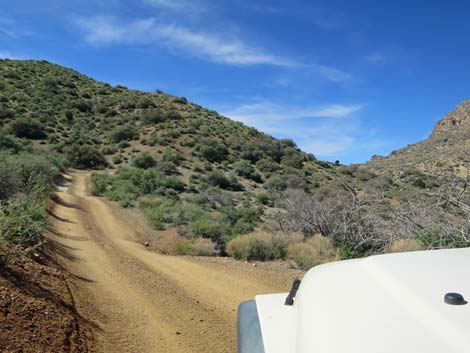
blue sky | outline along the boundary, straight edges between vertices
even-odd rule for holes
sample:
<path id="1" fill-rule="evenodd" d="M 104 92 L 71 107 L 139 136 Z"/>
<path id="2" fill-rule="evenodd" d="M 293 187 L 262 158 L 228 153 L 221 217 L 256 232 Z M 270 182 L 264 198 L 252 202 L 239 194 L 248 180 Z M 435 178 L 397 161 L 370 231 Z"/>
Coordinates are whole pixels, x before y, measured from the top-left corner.
<path id="1" fill-rule="evenodd" d="M 145 0 L 110 0 L 106 1 L 74 0 L 16 0 L 2 3 L 0 10 L 0 57 L 26 59 L 45 59 L 77 70 L 99 80 L 149 91 L 160 89 L 168 93 L 181 96 L 278 137 L 292 137 L 301 148 L 321 158 L 346 163 L 365 162 L 374 154 L 386 155 L 393 150 L 426 138 L 437 120 L 470 95 L 469 3 L 465 1 L 313 1 Z"/>

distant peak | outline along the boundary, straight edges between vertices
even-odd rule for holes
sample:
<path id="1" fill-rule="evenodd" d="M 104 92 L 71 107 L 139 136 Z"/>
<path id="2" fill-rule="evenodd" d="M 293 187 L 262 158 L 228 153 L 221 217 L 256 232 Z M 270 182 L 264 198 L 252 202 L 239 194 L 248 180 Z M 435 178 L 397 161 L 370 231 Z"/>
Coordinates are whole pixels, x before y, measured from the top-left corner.
<path id="1" fill-rule="evenodd" d="M 437 123 L 433 131 L 432 136 L 437 136 L 448 132 L 460 130 L 466 130 L 470 131 L 470 99 L 465 99 L 462 103 L 458 105 L 456 109 L 452 111 L 440 120 Z"/>

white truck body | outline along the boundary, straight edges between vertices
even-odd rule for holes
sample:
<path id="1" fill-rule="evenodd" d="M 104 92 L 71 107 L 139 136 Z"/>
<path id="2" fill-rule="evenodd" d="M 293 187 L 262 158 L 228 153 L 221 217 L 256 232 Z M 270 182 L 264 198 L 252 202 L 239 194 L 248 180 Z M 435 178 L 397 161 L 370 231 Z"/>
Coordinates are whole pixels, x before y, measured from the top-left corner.
<path id="1" fill-rule="evenodd" d="M 458 293 L 470 299 L 470 249 L 458 249 L 414 252 L 374 256 L 362 259 L 337 262 L 315 267 L 306 273 L 291 306 L 285 304 L 287 293 L 256 296 L 255 301 L 262 349 L 250 351 L 250 347 L 240 341 L 239 352 L 244 353 L 452 353 L 470 353 L 470 306 L 464 301 L 454 305 L 444 302 L 444 296 L 448 293 Z M 243 333 L 243 327 L 238 331 Z"/>

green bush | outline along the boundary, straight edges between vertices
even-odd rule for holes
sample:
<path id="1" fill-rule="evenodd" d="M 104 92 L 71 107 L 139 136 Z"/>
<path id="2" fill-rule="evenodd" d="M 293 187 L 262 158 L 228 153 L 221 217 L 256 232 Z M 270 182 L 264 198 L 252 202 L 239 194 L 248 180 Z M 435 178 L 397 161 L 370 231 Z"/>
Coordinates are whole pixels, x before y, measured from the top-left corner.
<path id="1" fill-rule="evenodd" d="M 112 155 L 118 152 L 115 146 L 113 145 L 107 145 L 102 148 L 102 151 L 103 155 Z"/>
<path id="2" fill-rule="evenodd" d="M 181 240 L 174 244 L 172 252 L 175 255 L 204 256 L 214 256 L 215 252 L 215 244 L 211 240 L 202 238 L 195 239 L 187 239 Z"/>
<path id="3" fill-rule="evenodd" d="M 270 195 L 266 193 L 260 193 L 256 195 L 256 200 L 260 203 L 264 205 L 270 205 L 272 202 Z"/>
<path id="4" fill-rule="evenodd" d="M 290 243 L 288 250 L 289 258 L 293 260 L 298 266 L 304 269 L 308 269 L 317 265 L 338 260 L 339 258 L 339 251 L 334 246 L 332 242 L 329 238 L 319 235 L 315 235 L 304 242 L 291 244 Z"/>
<path id="5" fill-rule="evenodd" d="M 114 155 L 112 161 L 113 159 L 113 164 L 118 165 L 122 163 L 122 155 Z"/>
<path id="6" fill-rule="evenodd" d="M 249 234 L 238 236 L 227 243 L 226 250 L 228 254 L 236 259 L 249 261 L 253 260 L 266 261 L 286 258 L 288 251 L 288 244 L 286 240 L 279 236 L 263 232 L 256 232 Z"/>
<path id="7" fill-rule="evenodd" d="M 198 236 L 212 239 L 214 241 L 219 241 L 223 240 L 224 236 L 228 234 L 229 230 L 218 220 L 209 216 L 207 216 L 198 219 L 191 223 L 188 229 L 188 234 L 194 237 L 198 237 Z"/>
<path id="8" fill-rule="evenodd" d="M 37 140 L 38 139 L 45 139 L 47 136 L 44 126 L 40 123 L 36 121 L 29 119 L 19 119 L 12 122 L 9 127 L 11 133 L 17 137 Z"/>
<path id="9" fill-rule="evenodd" d="M 205 179 L 208 183 L 209 184 L 213 186 L 217 186 L 223 189 L 229 189 L 231 185 L 229 179 L 225 176 L 223 172 L 219 171 L 213 171 L 208 174 Z"/>
<path id="10" fill-rule="evenodd" d="M 9 135 L 4 131 L 0 129 L 0 150 L 9 150 L 15 152 L 19 152 L 22 148 L 18 140 L 13 137 L 14 136 Z"/>
<path id="11" fill-rule="evenodd" d="M 143 152 L 136 156 L 132 161 L 132 165 L 137 168 L 146 169 L 152 168 L 155 167 L 156 163 L 155 159 L 147 152 Z"/>
<path id="12" fill-rule="evenodd" d="M 9 200 L 1 204 L 0 211 L 0 239 L 4 239 L 28 244 L 32 246 L 38 244 L 41 238 L 41 232 L 47 225 L 47 214 L 44 205 L 44 198 L 41 193 L 32 193 L 28 195 L 22 195 L 16 198 Z"/>
<path id="13" fill-rule="evenodd" d="M 287 187 L 287 183 L 278 175 L 272 175 L 264 184 L 264 188 L 271 192 L 277 192 L 284 191 Z"/>
<path id="14" fill-rule="evenodd" d="M 174 149 L 168 148 L 167 148 L 163 151 L 162 158 L 164 162 L 171 162 L 175 164 L 180 164 L 180 162 L 184 160 L 184 155 L 179 151 Z"/>
<path id="15" fill-rule="evenodd" d="M 52 190 L 54 181 L 60 175 L 61 162 L 51 157 L 43 155 L 34 155 L 29 153 L 13 154 L 2 152 L 0 156 L 0 239 L 23 243 L 33 246 L 41 242 L 41 232 L 47 224 L 47 214 L 45 208 L 45 201 L 49 196 Z"/>
<path id="16" fill-rule="evenodd" d="M 157 109 L 152 109 L 150 110 L 146 110 L 143 114 L 142 112 L 141 118 L 144 124 L 148 125 L 155 124 L 163 122 L 167 120 L 167 116 L 163 110 Z"/>
<path id="17" fill-rule="evenodd" d="M 101 169 L 106 168 L 108 164 L 101 152 L 92 146 L 88 145 L 73 145 L 66 148 L 66 153 L 67 159 L 71 166 L 78 169 Z"/>
<path id="18" fill-rule="evenodd" d="M 226 149 L 220 146 L 215 144 L 213 141 L 214 145 L 209 145 L 205 144 L 199 145 L 198 144 L 197 149 L 203 158 L 212 163 L 216 162 L 220 162 L 226 159 L 227 157 L 227 153 Z"/>
<path id="19" fill-rule="evenodd" d="M 119 143 L 123 141 L 128 141 L 135 140 L 139 139 L 139 133 L 136 129 L 135 127 L 129 125 L 125 126 L 119 127 L 112 131 L 110 135 L 110 140 L 115 143 Z"/>

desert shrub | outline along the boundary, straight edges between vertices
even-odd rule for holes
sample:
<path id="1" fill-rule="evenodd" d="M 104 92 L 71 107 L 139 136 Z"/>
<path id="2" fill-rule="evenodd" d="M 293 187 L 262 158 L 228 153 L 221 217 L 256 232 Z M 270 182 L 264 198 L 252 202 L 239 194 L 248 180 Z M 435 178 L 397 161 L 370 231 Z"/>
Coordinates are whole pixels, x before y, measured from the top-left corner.
<path id="1" fill-rule="evenodd" d="M 294 243 L 289 245 L 288 250 L 288 256 L 301 268 L 307 269 L 323 263 L 334 261 L 339 259 L 339 253 L 329 238 L 317 234 L 302 243 Z"/>
<path id="2" fill-rule="evenodd" d="M 227 157 L 227 153 L 228 153 L 225 148 L 219 145 L 218 145 L 214 142 L 213 141 L 211 145 L 205 144 L 198 145 L 196 148 L 203 158 L 212 163 L 216 162 L 220 162 L 226 159 Z"/>
<path id="3" fill-rule="evenodd" d="M 184 160 L 184 156 L 180 151 L 173 149 L 170 148 L 166 148 L 163 152 L 162 156 L 162 160 L 165 162 L 171 162 L 175 164 L 179 164 L 180 162 Z"/>
<path id="4" fill-rule="evenodd" d="M 248 160 L 241 160 L 239 161 L 238 161 L 233 164 L 233 168 L 236 174 L 240 176 L 244 177 L 248 179 L 251 179 L 257 182 L 261 182 L 261 178 L 260 174 L 256 172 L 255 168 L 252 165 Z"/>
<path id="5" fill-rule="evenodd" d="M 174 244 L 172 251 L 173 254 L 178 255 L 203 256 L 214 256 L 215 252 L 215 243 L 208 239 L 202 238 L 197 238 L 195 239 L 187 239 L 181 240 Z"/>
<path id="6" fill-rule="evenodd" d="M 225 176 L 223 172 L 219 171 L 213 171 L 208 174 L 205 179 L 206 179 L 207 183 L 213 186 L 217 186 L 223 189 L 229 189 L 231 185 L 229 179 Z"/>
<path id="7" fill-rule="evenodd" d="M 136 129 L 136 128 L 129 125 L 125 126 L 119 127 L 112 131 L 110 135 L 110 140 L 115 143 L 119 143 L 123 141 L 126 141 L 135 140 L 139 138 L 139 133 Z"/>
<path id="8" fill-rule="evenodd" d="M 2 152 L 0 156 L 0 239 L 23 243 L 31 246 L 36 245 L 41 241 L 40 233 L 47 224 L 47 214 L 45 208 L 45 201 L 49 196 L 52 190 L 54 181 L 59 175 L 62 167 L 60 161 L 46 155 L 34 155 L 29 153 L 13 154 Z"/>
<path id="9" fill-rule="evenodd" d="M 0 150 L 11 150 L 9 151 L 17 152 L 21 150 L 22 148 L 21 144 L 12 136 L 8 134 L 4 131 L 0 129 Z"/>
<path id="10" fill-rule="evenodd" d="M 233 175 L 226 176 L 223 172 L 217 170 L 208 173 L 204 179 L 209 185 L 219 187 L 225 190 L 238 191 L 243 190 L 243 186 L 239 182 L 237 178 Z"/>
<path id="11" fill-rule="evenodd" d="M 287 187 L 287 183 L 278 175 L 274 175 L 269 178 L 268 178 L 264 184 L 264 188 L 269 191 L 272 192 L 279 192 L 284 191 Z"/>
<path id="12" fill-rule="evenodd" d="M 141 97 L 137 103 L 136 107 L 140 109 L 147 109 L 155 106 L 154 102 L 148 97 Z"/>
<path id="13" fill-rule="evenodd" d="M 255 232 L 249 234 L 238 236 L 227 243 L 226 252 L 231 256 L 239 260 L 255 260 L 266 261 L 286 258 L 288 249 L 288 243 L 282 237 L 272 234 L 264 232 Z"/>
<path id="14" fill-rule="evenodd" d="M 109 176 L 105 174 L 92 173 L 90 180 L 91 181 L 92 189 L 92 194 L 96 196 L 103 196 L 106 190 L 107 190 L 107 186 L 109 181 Z"/>
<path id="15" fill-rule="evenodd" d="M 225 235 L 229 233 L 229 230 L 219 220 L 208 215 L 204 216 L 206 217 L 201 217 L 190 224 L 187 231 L 189 235 L 195 237 L 200 237 L 209 238 L 214 241 L 219 242 L 223 240 Z"/>
<path id="16" fill-rule="evenodd" d="M 263 211 L 261 208 L 255 207 L 248 203 L 244 203 L 241 207 L 224 207 L 220 209 L 223 215 L 222 218 L 223 222 L 231 229 L 231 233 L 236 235 L 243 234 L 253 231 L 256 225 L 259 221 Z"/>
<path id="17" fill-rule="evenodd" d="M 384 253 L 390 253 L 405 252 L 416 251 L 425 250 L 425 247 L 419 240 L 411 238 L 406 238 L 404 239 L 399 239 L 395 241 L 386 247 L 384 249 Z"/>
<path id="18" fill-rule="evenodd" d="M 304 157 L 302 153 L 295 149 L 291 147 L 289 147 L 284 150 L 284 154 L 281 160 L 281 165 L 292 167 L 298 169 L 302 168 L 304 160 Z"/>
<path id="19" fill-rule="evenodd" d="M 144 152 L 139 154 L 133 159 L 131 163 L 134 167 L 143 169 L 147 169 L 152 168 L 156 165 L 156 161 L 155 160 L 150 153 L 146 152 Z"/>
<path id="20" fill-rule="evenodd" d="M 23 138 L 34 139 L 44 139 L 47 137 L 46 132 L 44 126 L 40 123 L 31 119 L 19 119 L 14 121 L 9 125 L 9 129 L 11 133 L 17 137 Z"/>
<path id="21" fill-rule="evenodd" d="M 10 119 L 15 117 L 15 111 L 12 110 L 7 108 L 0 107 L 0 120 L 6 119 Z"/>
<path id="22" fill-rule="evenodd" d="M 256 200 L 260 203 L 264 205 L 270 205 L 272 204 L 272 200 L 269 194 L 265 193 L 260 193 L 256 195 Z"/>
<path id="23" fill-rule="evenodd" d="M 101 169 L 105 168 L 108 164 L 106 160 L 100 151 L 94 147 L 90 145 L 72 145 L 66 148 L 66 152 L 67 160 L 72 167 L 79 169 Z"/>
<path id="24" fill-rule="evenodd" d="M 281 166 L 276 162 L 271 159 L 265 159 L 262 159 L 257 162 L 256 165 L 260 171 L 262 171 L 264 173 L 272 173 L 280 170 L 281 168 Z"/>
<path id="25" fill-rule="evenodd" d="M 184 97 L 178 97 L 173 99 L 173 102 L 177 104 L 187 104 L 188 102 L 186 98 Z"/>
<path id="26" fill-rule="evenodd" d="M 102 154 L 105 155 L 112 155 L 118 152 L 115 146 L 113 145 L 107 145 L 102 148 Z"/>
<path id="27" fill-rule="evenodd" d="M 41 238 L 41 232 L 47 225 L 47 214 L 44 205 L 44 198 L 42 192 L 36 193 L 36 192 L 10 199 L 2 203 L 0 209 L 0 239 L 23 242 L 32 245 L 39 243 Z"/>
<path id="28" fill-rule="evenodd" d="M 424 180 L 422 179 L 416 179 L 413 183 L 413 185 L 419 188 L 424 189 L 426 188 L 426 184 Z"/>
<path id="29" fill-rule="evenodd" d="M 244 144 L 241 149 L 240 156 L 241 159 L 248 160 L 252 163 L 255 163 L 262 158 L 263 158 L 264 154 L 262 150 L 259 146 L 251 144 Z"/>
<path id="30" fill-rule="evenodd" d="M 143 123 L 148 125 L 155 124 L 163 122 L 167 120 L 167 116 L 163 110 L 157 109 L 152 109 L 150 110 L 146 110 L 141 116 Z"/>
<path id="31" fill-rule="evenodd" d="M 142 209 L 152 225 L 158 229 L 162 229 L 168 225 L 178 225 L 187 224 L 207 216 L 207 213 L 200 206 L 179 201 L 172 199 L 167 199 L 144 197 L 139 202 L 139 207 Z"/>
<path id="32" fill-rule="evenodd" d="M 120 155 L 117 155 L 113 156 L 113 160 L 112 158 L 113 164 L 117 165 L 122 163 L 122 155 L 118 154 Z"/>
<path id="33" fill-rule="evenodd" d="M 78 109 L 80 112 L 87 113 L 92 111 L 93 109 L 93 104 L 84 100 L 80 100 L 73 103 L 72 103 L 71 107 L 74 108 Z"/>
<path id="34" fill-rule="evenodd" d="M 172 190 L 179 192 L 185 191 L 186 185 L 182 180 L 175 176 L 166 176 L 153 168 L 144 170 L 137 168 L 119 168 L 114 175 L 109 175 L 107 181 L 109 186 L 105 195 L 113 200 L 118 202 L 126 207 L 132 206 L 139 197 L 151 194 L 159 194 L 163 195 Z"/>
<path id="35" fill-rule="evenodd" d="M 163 187 L 177 191 L 181 192 L 185 190 L 186 186 L 186 183 L 179 178 L 175 176 L 164 176 L 159 179 L 159 184 Z"/>
<path id="36" fill-rule="evenodd" d="M 155 168 L 157 170 L 162 173 L 167 175 L 178 174 L 178 170 L 176 164 L 172 162 L 161 161 L 163 162 L 158 162 Z"/>

